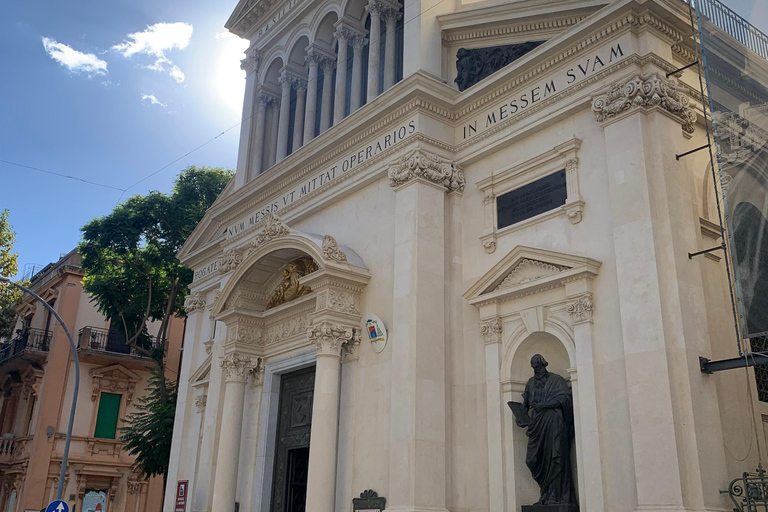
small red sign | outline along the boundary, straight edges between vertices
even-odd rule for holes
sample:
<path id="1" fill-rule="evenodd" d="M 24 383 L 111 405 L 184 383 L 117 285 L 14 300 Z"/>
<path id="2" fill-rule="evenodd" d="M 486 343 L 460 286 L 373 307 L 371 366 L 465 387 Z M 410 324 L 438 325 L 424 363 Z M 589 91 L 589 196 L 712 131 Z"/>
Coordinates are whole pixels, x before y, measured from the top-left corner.
<path id="1" fill-rule="evenodd" d="M 189 480 L 185 480 L 183 481 L 178 481 L 177 488 L 174 512 L 186 512 L 187 495 Z"/>

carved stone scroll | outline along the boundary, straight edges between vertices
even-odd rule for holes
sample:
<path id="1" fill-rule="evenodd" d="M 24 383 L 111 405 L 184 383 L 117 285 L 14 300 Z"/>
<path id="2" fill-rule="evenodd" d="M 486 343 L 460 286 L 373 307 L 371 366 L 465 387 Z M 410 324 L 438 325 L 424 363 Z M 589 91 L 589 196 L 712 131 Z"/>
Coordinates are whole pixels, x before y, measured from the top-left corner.
<path id="1" fill-rule="evenodd" d="M 346 262 L 347 258 L 346 254 L 339 248 L 338 244 L 334 238 L 329 235 L 325 235 L 322 244 L 322 251 L 325 258 L 339 262 Z"/>
<path id="2" fill-rule="evenodd" d="M 397 187 L 415 178 L 421 178 L 442 186 L 449 192 L 457 191 L 463 192 L 465 185 L 464 171 L 456 164 L 420 149 L 415 149 L 389 165 L 388 175 L 390 180 L 390 186 Z"/>

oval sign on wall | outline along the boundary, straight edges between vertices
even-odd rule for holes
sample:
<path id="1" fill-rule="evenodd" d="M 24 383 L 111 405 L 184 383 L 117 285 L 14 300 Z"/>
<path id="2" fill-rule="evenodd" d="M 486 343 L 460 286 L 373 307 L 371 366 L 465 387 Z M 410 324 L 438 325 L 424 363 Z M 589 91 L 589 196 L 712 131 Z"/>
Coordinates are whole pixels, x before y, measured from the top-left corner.
<path id="1" fill-rule="evenodd" d="M 381 353 L 387 345 L 387 333 L 386 328 L 382 320 L 377 316 L 373 314 L 367 314 L 365 328 L 370 342 L 375 353 Z"/>

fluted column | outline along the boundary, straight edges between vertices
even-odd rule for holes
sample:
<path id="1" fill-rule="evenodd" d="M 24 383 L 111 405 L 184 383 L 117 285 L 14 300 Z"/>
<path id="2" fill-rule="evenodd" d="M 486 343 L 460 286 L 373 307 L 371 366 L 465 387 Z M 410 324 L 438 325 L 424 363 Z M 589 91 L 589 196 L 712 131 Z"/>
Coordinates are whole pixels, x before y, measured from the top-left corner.
<path id="1" fill-rule="evenodd" d="M 337 62 L 337 67 L 335 87 L 335 104 L 333 121 L 334 125 L 339 123 L 345 117 L 346 95 L 346 80 L 347 68 L 348 46 L 348 40 L 352 35 L 350 31 L 343 27 L 339 27 L 334 34 L 338 43 Z"/>
<path id="2" fill-rule="evenodd" d="M 292 84 L 295 78 L 284 72 L 278 80 L 281 85 L 281 100 L 278 125 L 277 152 L 276 162 L 282 161 L 288 153 L 289 116 L 290 110 L 290 95 Z"/>
<path id="3" fill-rule="evenodd" d="M 277 148 L 278 146 L 275 133 L 270 133 L 269 136 L 270 144 L 265 149 L 267 156 L 267 163 L 266 167 L 267 169 L 273 166 L 277 163 Z M 279 113 L 281 105 L 281 101 L 280 98 L 273 98 L 269 105 L 271 122 L 270 121 L 271 128 L 274 132 L 276 122 L 279 122 Z"/>
<path id="4" fill-rule="evenodd" d="M 382 7 L 380 0 L 370 0 L 366 8 L 370 15 L 369 50 L 367 85 L 367 102 L 371 102 L 379 93 L 379 85 L 380 77 L 379 73 L 380 65 L 380 27 Z"/>
<path id="5" fill-rule="evenodd" d="M 332 91 L 333 81 L 332 83 L 333 70 L 336 64 L 332 59 L 324 59 L 321 64 L 324 72 L 323 91 L 321 111 L 320 134 L 331 127 L 331 119 L 332 110 L 331 112 Z"/>
<path id="6" fill-rule="evenodd" d="M 384 86 L 384 91 L 393 86 L 395 82 L 395 57 L 396 35 L 396 25 L 397 21 L 402 15 L 399 10 L 393 9 L 385 9 L 382 13 L 386 26 L 385 51 Z"/>
<path id="7" fill-rule="evenodd" d="M 310 446 L 306 502 L 306 512 L 329 512 L 334 510 L 336 484 L 339 395 L 340 358 L 343 344 L 354 339 L 352 327 L 336 325 L 326 320 L 313 326 L 308 333 L 308 338 L 317 345 L 317 361 L 312 416 L 312 434 L 310 440 Z"/>
<path id="8" fill-rule="evenodd" d="M 221 361 L 225 383 L 224 398 L 222 411 L 221 426 L 219 432 L 219 445 L 213 491 L 212 510 L 219 511 L 225 511 L 234 510 L 242 426 L 244 403 L 245 384 L 250 370 L 257 366 L 257 362 L 251 358 L 232 352 Z"/>
<path id="9" fill-rule="evenodd" d="M 307 88 L 308 85 L 306 80 L 301 79 L 296 79 L 293 85 L 297 92 L 297 100 L 294 118 L 294 126 L 292 152 L 295 151 L 303 145 L 303 134 L 305 103 Z"/>
<path id="10" fill-rule="evenodd" d="M 362 54 L 364 46 L 368 43 L 368 39 L 361 35 L 354 34 L 349 40 L 353 48 L 353 56 L 352 79 L 351 91 L 350 114 L 360 108 L 362 101 Z"/>
<path id="11" fill-rule="evenodd" d="M 257 176 L 262 172 L 263 168 L 264 139 L 265 117 L 267 105 L 272 101 L 272 98 L 264 94 L 258 94 L 257 99 L 257 103 L 256 118 L 254 124 L 254 131 L 251 150 L 251 179 Z"/>
<path id="12" fill-rule="evenodd" d="M 306 98 L 305 114 L 303 128 L 303 145 L 314 139 L 314 134 L 316 119 L 318 80 L 318 66 L 321 59 L 320 55 L 314 51 L 305 56 L 305 60 L 309 67 L 309 71 Z M 297 108 L 297 116 L 299 111 Z"/>

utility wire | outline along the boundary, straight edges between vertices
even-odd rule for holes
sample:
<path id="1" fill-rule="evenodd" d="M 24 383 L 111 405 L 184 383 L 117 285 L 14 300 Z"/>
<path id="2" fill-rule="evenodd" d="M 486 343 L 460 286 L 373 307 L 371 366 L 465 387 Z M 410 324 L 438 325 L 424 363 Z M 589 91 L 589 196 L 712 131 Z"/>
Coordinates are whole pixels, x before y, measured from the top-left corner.
<path id="1" fill-rule="evenodd" d="M 96 182 L 70 175 L 56 172 L 15 162 L 0 159 L 0 162 L 7 164 L 32 170 L 69 179 L 70 179 L 101 187 L 107 188 L 123 192 L 127 189 L 120 188 Z"/>

